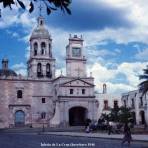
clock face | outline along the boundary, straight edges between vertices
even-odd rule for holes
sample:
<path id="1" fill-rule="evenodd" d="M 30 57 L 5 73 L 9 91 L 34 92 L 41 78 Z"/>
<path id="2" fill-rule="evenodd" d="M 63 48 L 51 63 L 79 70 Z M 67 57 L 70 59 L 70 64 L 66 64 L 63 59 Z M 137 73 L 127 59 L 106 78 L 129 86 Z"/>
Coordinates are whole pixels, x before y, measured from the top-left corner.
<path id="1" fill-rule="evenodd" d="M 75 57 L 80 57 L 81 55 L 81 48 L 72 48 L 72 56 Z"/>

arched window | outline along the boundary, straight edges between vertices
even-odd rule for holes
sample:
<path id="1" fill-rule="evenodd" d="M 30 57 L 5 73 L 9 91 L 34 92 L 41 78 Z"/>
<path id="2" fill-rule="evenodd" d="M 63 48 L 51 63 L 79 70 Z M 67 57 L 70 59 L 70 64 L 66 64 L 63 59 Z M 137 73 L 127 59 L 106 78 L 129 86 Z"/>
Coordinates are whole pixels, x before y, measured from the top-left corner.
<path id="1" fill-rule="evenodd" d="M 22 98 L 23 97 L 22 92 L 22 90 L 18 90 L 17 93 L 17 98 Z"/>
<path id="2" fill-rule="evenodd" d="M 52 57 L 51 48 L 51 44 L 49 44 L 49 56 Z"/>
<path id="3" fill-rule="evenodd" d="M 43 76 L 42 73 L 42 67 L 41 63 L 38 63 L 37 66 L 37 75 L 38 77 L 42 77 Z"/>
<path id="4" fill-rule="evenodd" d="M 50 72 L 50 66 L 49 62 L 46 66 L 46 71 L 49 72 Z"/>
<path id="5" fill-rule="evenodd" d="M 45 119 L 46 118 L 46 114 L 47 113 L 43 112 L 41 114 L 41 119 Z"/>
<path id="6" fill-rule="evenodd" d="M 37 55 L 38 45 L 36 41 L 34 44 L 34 56 L 36 56 Z"/>
<path id="7" fill-rule="evenodd" d="M 41 72 L 42 71 L 42 67 L 41 63 L 38 63 L 37 68 L 37 72 Z"/>
<path id="8" fill-rule="evenodd" d="M 45 42 L 42 42 L 41 45 L 41 55 L 44 55 L 45 54 L 45 50 L 46 46 Z"/>
<path id="9" fill-rule="evenodd" d="M 41 25 L 43 25 L 43 21 L 41 19 L 40 24 Z"/>
<path id="10" fill-rule="evenodd" d="M 50 78 L 52 77 L 51 68 L 50 64 L 48 63 L 46 66 L 46 76 Z"/>

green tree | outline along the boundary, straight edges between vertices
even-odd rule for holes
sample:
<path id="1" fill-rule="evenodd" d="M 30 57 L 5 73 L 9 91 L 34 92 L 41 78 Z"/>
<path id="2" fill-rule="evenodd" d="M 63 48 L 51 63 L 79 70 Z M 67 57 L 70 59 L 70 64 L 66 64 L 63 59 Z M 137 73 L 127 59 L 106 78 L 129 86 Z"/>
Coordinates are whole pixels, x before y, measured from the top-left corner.
<path id="1" fill-rule="evenodd" d="M 120 107 L 120 110 L 118 115 L 119 117 L 119 122 L 122 123 L 127 123 L 131 122 L 131 119 L 133 122 L 133 117 L 131 111 L 131 109 L 126 107 L 122 107 L 124 106 Z"/>
<path id="2" fill-rule="evenodd" d="M 143 97 L 148 91 L 148 65 L 146 69 L 143 69 L 144 73 L 145 74 L 140 75 L 139 78 L 143 80 L 139 85 L 139 90 L 142 94 Z"/>
<path id="3" fill-rule="evenodd" d="M 120 108 L 118 107 L 114 107 L 116 108 L 112 108 L 110 114 L 109 115 L 109 119 L 110 121 L 119 122 L 119 114 Z"/>
<path id="4" fill-rule="evenodd" d="M 29 6 L 30 7 L 29 12 L 31 13 L 37 8 L 38 10 L 38 3 L 44 3 L 42 4 L 46 7 L 46 11 L 48 15 L 52 12 L 60 9 L 61 11 L 65 13 L 66 11 L 69 14 L 71 14 L 71 12 L 69 8 L 70 4 L 71 4 L 71 0 L 27 0 L 30 1 Z M 5 7 L 10 7 L 10 9 L 12 9 L 12 5 L 17 5 L 15 6 L 20 7 L 25 10 L 26 8 L 26 6 L 24 2 L 22 1 L 24 0 L 0 0 L 0 3 L 3 3 L 3 9 L 7 8 Z M 0 15 L 1 17 L 1 13 L 0 11 Z"/>
<path id="5" fill-rule="evenodd" d="M 112 108 L 110 113 L 108 114 L 102 114 L 102 116 L 101 116 L 104 120 L 116 122 L 124 123 L 128 123 L 132 121 L 133 119 L 132 112 L 131 114 L 131 109 L 130 108 L 122 107 L 124 106 L 120 107 Z"/>

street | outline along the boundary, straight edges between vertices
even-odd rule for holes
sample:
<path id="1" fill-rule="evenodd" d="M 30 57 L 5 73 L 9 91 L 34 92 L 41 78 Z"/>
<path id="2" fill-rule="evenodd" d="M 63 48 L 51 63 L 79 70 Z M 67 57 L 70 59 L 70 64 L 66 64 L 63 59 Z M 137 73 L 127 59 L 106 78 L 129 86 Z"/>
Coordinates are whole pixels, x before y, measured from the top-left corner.
<path id="1" fill-rule="evenodd" d="M 63 147 L 74 147 L 76 148 L 82 147 L 106 148 L 121 148 L 121 140 L 116 140 L 102 139 L 96 138 L 78 137 L 65 136 L 47 135 L 40 135 L 31 133 L 27 134 L 23 133 L 24 134 L 12 133 L 3 133 L 5 134 L 0 134 L 0 148 L 42 148 L 40 147 L 47 148 L 52 147 L 56 148 Z M 131 144 L 131 148 L 148 148 L 148 143 L 138 142 L 132 142 Z M 126 145 L 125 143 L 123 147 L 124 148 L 128 147 L 127 143 Z"/>

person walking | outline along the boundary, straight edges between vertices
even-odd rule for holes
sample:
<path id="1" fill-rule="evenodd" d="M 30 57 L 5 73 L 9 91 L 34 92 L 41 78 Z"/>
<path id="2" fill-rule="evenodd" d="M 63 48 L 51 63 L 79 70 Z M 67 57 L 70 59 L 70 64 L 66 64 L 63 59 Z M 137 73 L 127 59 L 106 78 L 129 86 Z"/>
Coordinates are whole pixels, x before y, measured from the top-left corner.
<path id="1" fill-rule="evenodd" d="M 112 124 L 111 120 L 108 124 L 108 134 L 109 136 L 112 132 Z"/>
<path id="2" fill-rule="evenodd" d="M 124 130 L 124 136 L 121 144 L 123 145 L 127 140 L 128 144 L 128 147 L 130 147 L 130 144 L 132 139 L 131 132 L 130 128 L 127 123 L 125 123 Z"/>
<path id="3" fill-rule="evenodd" d="M 85 126 L 85 132 L 88 133 L 90 132 L 90 126 L 91 120 L 90 119 L 86 119 Z"/>

